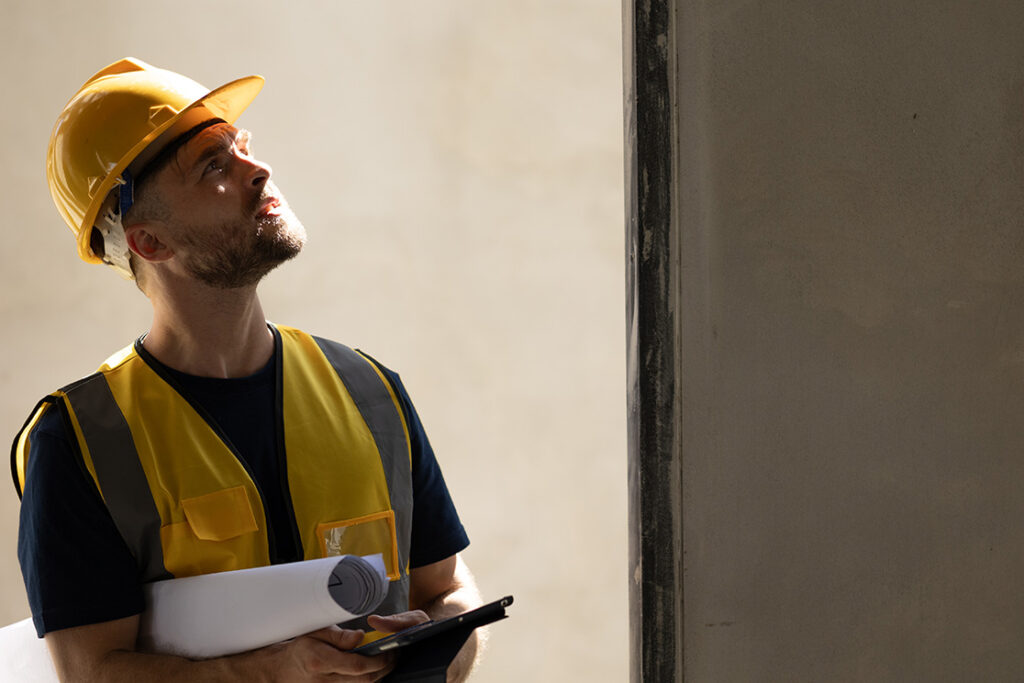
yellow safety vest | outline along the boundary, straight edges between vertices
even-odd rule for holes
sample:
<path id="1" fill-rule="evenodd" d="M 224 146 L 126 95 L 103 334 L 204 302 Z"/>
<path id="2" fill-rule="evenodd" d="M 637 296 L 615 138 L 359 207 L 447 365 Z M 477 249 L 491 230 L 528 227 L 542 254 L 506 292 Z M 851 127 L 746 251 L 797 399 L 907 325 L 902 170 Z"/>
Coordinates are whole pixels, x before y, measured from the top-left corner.
<path id="1" fill-rule="evenodd" d="M 261 492 L 246 467 L 210 422 L 136 351 L 134 344 L 109 358 L 96 373 L 45 398 L 16 439 L 11 462 L 19 492 L 23 489 L 32 429 L 49 406 L 62 410 L 75 434 L 83 462 L 139 566 L 144 582 L 269 565 L 271 540 Z M 278 406 L 284 433 L 278 446 L 286 479 L 286 500 L 293 509 L 304 560 L 342 554 L 383 554 L 391 583 L 388 597 L 378 612 L 396 612 L 408 609 L 408 565 L 412 509 L 411 458 L 407 426 L 394 389 L 376 366 L 353 349 L 282 326 L 273 327 L 278 345 Z"/>

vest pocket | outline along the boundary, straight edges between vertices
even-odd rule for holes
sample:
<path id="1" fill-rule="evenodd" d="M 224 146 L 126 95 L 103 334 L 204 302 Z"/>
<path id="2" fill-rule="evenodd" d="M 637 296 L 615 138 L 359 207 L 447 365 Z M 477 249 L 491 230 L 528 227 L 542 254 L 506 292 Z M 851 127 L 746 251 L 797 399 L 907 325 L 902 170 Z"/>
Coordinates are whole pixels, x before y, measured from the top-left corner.
<path id="1" fill-rule="evenodd" d="M 195 497 L 180 500 L 186 520 L 161 527 L 161 537 L 166 569 L 176 577 L 231 570 L 253 565 L 245 564 L 252 541 L 243 537 L 259 530 L 247 493 L 243 485 Z"/>
<path id="2" fill-rule="evenodd" d="M 394 581 L 401 578 L 394 511 L 388 510 L 351 519 L 319 524 L 316 529 L 316 535 L 319 541 L 322 557 L 345 555 L 365 556 L 382 553 L 389 580 Z"/>
<path id="3" fill-rule="evenodd" d="M 212 541 L 224 541 L 250 532 L 257 531 L 258 527 L 244 487 L 238 486 L 233 488 L 218 491 L 193 498 L 183 499 L 181 503 L 188 523 L 197 538 Z"/>

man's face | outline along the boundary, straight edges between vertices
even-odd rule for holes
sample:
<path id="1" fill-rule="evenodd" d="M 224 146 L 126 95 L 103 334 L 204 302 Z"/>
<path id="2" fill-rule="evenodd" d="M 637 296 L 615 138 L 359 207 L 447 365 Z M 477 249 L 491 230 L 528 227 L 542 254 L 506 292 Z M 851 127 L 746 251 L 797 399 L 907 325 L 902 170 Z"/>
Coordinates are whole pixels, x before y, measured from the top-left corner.
<path id="1" fill-rule="evenodd" d="M 233 288 L 255 285 L 276 266 L 298 254 L 307 238 L 304 228 L 270 178 L 270 167 L 254 158 L 249 148 L 250 134 L 223 122 L 205 129 L 183 146 L 166 166 L 153 177 L 153 188 L 168 207 L 168 242 L 190 275 L 212 287 Z"/>

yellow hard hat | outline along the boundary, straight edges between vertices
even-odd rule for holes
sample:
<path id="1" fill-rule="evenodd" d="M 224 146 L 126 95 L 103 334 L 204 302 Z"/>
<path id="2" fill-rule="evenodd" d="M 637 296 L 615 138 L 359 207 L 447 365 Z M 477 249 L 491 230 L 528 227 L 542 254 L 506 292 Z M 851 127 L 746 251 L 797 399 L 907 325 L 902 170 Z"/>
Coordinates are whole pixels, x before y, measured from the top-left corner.
<path id="1" fill-rule="evenodd" d="M 60 213 L 76 237 L 79 257 L 90 263 L 104 262 L 90 247 L 91 234 L 102 205 L 114 186 L 123 183 L 122 174 L 130 167 L 135 173 L 166 144 L 196 124 L 215 117 L 232 124 L 262 89 L 263 77 L 253 75 L 236 80 L 211 91 L 193 80 L 171 71 L 154 67 L 135 58 L 125 58 L 103 69 L 90 78 L 66 105 L 57 120 L 50 139 L 47 160 L 47 177 L 51 193 Z"/>

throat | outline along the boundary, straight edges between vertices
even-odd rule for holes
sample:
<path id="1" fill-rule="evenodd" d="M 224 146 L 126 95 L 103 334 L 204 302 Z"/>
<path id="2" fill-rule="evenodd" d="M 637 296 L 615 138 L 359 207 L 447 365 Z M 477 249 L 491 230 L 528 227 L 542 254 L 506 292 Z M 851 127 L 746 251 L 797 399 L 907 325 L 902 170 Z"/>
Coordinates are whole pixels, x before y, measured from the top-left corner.
<path id="1" fill-rule="evenodd" d="M 162 363 L 178 371 L 200 377 L 226 378 L 245 377 L 257 372 L 267 364 L 274 352 L 275 336 L 259 310 L 259 317 L 231 324 L 225 319 L 193 317 L 187 320 L 170 323 L 155 318 L 153 326 L 142 342 L 145 350 Z"/>

